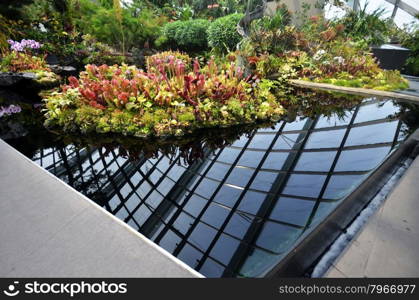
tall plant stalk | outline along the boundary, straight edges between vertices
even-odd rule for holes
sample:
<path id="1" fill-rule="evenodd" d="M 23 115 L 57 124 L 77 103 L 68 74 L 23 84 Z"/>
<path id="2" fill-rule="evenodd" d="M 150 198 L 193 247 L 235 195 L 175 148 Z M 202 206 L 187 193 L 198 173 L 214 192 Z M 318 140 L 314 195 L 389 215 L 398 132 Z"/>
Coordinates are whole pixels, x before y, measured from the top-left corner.
<path id="1" fill-rule="evenodd" d="M 122 8 L 120 2 L 120 0 L 113 0 L 113 7 L 115 12 L 115 16 L 119 24 L 120 29 L 122 38 L 122 50 L 124 56 L 125 54 L 125 40 L 123 26 L 123 22 L 122 24 L 123 19 L 122 12 Z"/>

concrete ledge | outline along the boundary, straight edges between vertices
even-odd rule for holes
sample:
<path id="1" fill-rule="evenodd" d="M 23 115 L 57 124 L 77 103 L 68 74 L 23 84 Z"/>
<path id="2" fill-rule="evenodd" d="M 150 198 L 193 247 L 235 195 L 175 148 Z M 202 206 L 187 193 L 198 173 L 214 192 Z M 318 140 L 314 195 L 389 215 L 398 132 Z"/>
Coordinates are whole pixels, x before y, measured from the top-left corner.
<path id="1" fill-rule="evenodd" d="M 63 182 L 0 140 L 0 277 L 7 277 L 203 277 L 203 276 L 155 244 Z"/>
<path id="2" fill-rule="evenodd" d="M 391 193 L 380 208 L 331 267 L 325 277 L 419 277 L 419 184 L 419 157 L 417 157 L 401 179 L 399 183 Z"/>
<path id="3" fill-rule="evenodd" d="M 307 88 L 313 88 L 333 91 L 347 93 L 355 94 L 359 95 L 383 97 L 419 102 L 419 97 L 414 95 L 396 92 L 392 92 L 384 91 L 369 89 L 361 88 L 345 87 L 322 83 L 317 83 L 308 81 L 300 80 L 290 80 L 292 85 Z"/>

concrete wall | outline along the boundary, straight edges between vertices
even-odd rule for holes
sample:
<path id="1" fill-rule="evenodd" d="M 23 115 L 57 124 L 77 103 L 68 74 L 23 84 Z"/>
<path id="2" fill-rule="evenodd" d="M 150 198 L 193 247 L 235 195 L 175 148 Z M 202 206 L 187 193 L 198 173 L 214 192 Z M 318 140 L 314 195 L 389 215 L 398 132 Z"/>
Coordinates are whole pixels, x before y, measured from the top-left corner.
<path id="1" fill-rule="evenodd" d="M 0 139 L 0 277 L 184 277 L 195 278 L 203 276 L 173 256 L 66 184 L 25 157 Z"/>
<path id="2" fill-rule="evenodd" d="M 323 10 L 315 7 L 317 3 L 324 3 L 324 0 L 282 0 L 280 1 L 270 1 L 267 3 L 267 7 L 265 11 L 266 16 L 267 15 L 274 15 L 276 10 L 279 5 L 285 4 L 288 8 L 293 14 L 294 15 L 293 22 L 297 22 L 296 18 L 295 17 L 296 13 L 301 12 L 301 8 L 304 3 L 306 3 L 310 5 L 310 9 L 307 13 L 308 17 L 317 15 L 321 15 L 323 14 Z"/>

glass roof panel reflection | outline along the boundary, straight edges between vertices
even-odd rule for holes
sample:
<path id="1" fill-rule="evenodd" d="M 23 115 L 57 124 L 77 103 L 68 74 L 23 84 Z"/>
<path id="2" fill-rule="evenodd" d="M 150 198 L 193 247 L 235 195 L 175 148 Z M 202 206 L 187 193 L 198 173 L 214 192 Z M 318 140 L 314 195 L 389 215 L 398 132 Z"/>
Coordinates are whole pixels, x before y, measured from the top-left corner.
<path id="1" fill-rule="evenodd" d="M 179 155 L 169 159 L 161 153 L 151 159 L 140 158 L 134 161 L 120 156 L 113 150 L 106 152 L 101 149 L 89 148 L 79 149 L 72 145 L 61 148 L 42 148 L 33 159 L 39 164 L 80 191 L 162 247 L 204 275 L 210 277 L 260 276 L 292 248 L 301 235 L 312 228 L 326 216 L 348 195 L 382 162 L 399 141 L 402 122 L 398 116 L 399 106 L 390 100 L 382 104 L 370 99 L 348 112 L 341 118 L 330 118 L 322 116 L 315 118 L 299 118 L 294 122 L 280 122 L 272 128 L 259 129 L 248 136 L 242 136 L 228 146 L 212 152 L 205 152 L 203 158 L 188 165 L 183 163 Z"/>

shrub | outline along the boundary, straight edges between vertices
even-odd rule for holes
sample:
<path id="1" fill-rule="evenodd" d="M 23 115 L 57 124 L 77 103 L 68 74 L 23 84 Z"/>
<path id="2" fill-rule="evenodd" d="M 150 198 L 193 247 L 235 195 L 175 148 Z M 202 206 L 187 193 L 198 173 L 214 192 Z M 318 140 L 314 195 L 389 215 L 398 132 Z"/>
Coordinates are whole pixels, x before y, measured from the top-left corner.
<path id="1" fill-rule="evenodd" d="M 241 38 L 240 34 L 237 31 L 237 25 L 240 20 L 243 16 L 243 14 L 236 13 L 220 18 L 216 19 L 209 27 L 207 32 L 208 36 L 208 42 L 209 46 L 213 48 L 217 51 L 225 53 L 231 50 L 235 50 L 237 44 L 240 42 Z"/>
<path id="2" fill-rule="evenodd" d="M 250 34 L 241 44 L 240 55 L 244 56 L 249 69 L 263 76 L 276 76 L 281 82 L 293 78 L 297 78 L 340 85 L 388 90 L 407 88 L 406 82 L 398 72 L 388 72 L 380 69 L 364 41 L 353 40 L 344 33 L 345 25 L 338 23 L 331 23 L 319 16 L 310 18 L 300 29 L 284 25 L 281 19 L 277 22 L 273 19 L 272 24 L 283 24 L 279 28 L 270 25 L 270 21 L 266 19 L 252 23 Z M 268 24 L 268 26 L 261 26 L 261 24 Z"/>
<path id="3" fill-rule="evenodd" d="M 348 37 L 349 36 L 356 40 L 364 40 L 369 45 L 380 45 L 390 40 L 392 29 L 395 25 L 391 19 L 384 19 L 385 9 L 383 8 L 379 8 L 370 13 L 367 12 L 368 3 L 366 3 L 362 9 L 356 11 L 351 9 L 344 17 L 334 21 L 344 25 L 344 31 Z"/>
<path id="4" fill-rule="evenodd" d="M 124 8 L 121 13 L 121 24 L 118 19 L 118 14 L 114 9 L 101 6 L 91 1 L 82 0 L 81 3 L 81 12 L 80 17 L 76 21 L 78 27 L 82 32 L 90 34 L 95 37 L 98 41 L 108 44 L 120 50 L 124 49 L 130 49 L 134 47 L 142 46 L 146 43 L 153 45 L 154 41 L 160 34 L 161 26 L 167 22 L 166 17 L 157 16 L 151 9 L 144 9 L 139 12 L 134 8 Z M 121 26 L 122 24 L 123 36 L 121 33 Z"/>
<path id="5" fill-rule="evenodd" d="M 162 30 L 162 34 L 156 42 L 157 46 L 165 46 L 172 49 L 178 49 L 186 51 L 202 51 L 208 49 L 207 36 L 207 30 L 210 24 L 209 20 L 199 19 L 193 19 L 195 20 L 181 21 L 177 21 L 165 24 Z"/>
<path id="6" fill-rule="evenodd" d="M 403 45 L 411 50 L 411 52 L 408 59 L 406 63 L 406 71 L 410 74 L 415 76 L 419 76 L 419 26 L 415 31 L 408 35 L 406 39 L 403 41 Z"/>
<path id="7" fill-rule="evenodd" d="M 210 24 L 209 20 L 201 19 L 191 20 L 182 22 L 181 25 L 177 29 L 175 34 L 175 38 L 180 49 L 187 50 L 204 50 L 208 48 L 207 37 L 207 30 Z"/>

